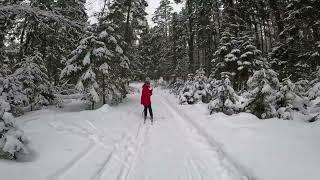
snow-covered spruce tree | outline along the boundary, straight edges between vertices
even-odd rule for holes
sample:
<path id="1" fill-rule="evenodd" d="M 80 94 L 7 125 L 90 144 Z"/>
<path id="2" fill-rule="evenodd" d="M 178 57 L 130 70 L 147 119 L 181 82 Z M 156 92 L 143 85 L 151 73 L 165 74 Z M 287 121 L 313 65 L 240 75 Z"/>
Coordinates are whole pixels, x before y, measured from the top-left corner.
<path id="1" fill-rule="evenodd" d="M 171 89 L 170 92 L 176 95 L 180 95 L 179 94 L 184 86 L 185 84 L 184 80 L 180 78 L 176 78 L 176 79 L 171 81 L 168 87 L 169 88 Z"/>
<path id="2" fill-rule="evenodd" d="M 169 67 L 169 71 L 172 75 L 173 76 L 177 78 L 182 78 L 187 76 L 188 72 L 188 63 L 189 63 L 188 59 L 186 38 L 186 34 L 184 26 L 184 17 L 181 15 L 173 12 L 172 17 L 170 31 L 169 36 L 169 40 L 170 42 L 169 47 L 168 60 L 171 61 L 171 66 Z"/>
<path id="3" fill-rule="evenodd" d="M 213 94 L 212 101 L 209 103 L 208 108 L 211 114 L 217 112 L 222 112 L 228 115 L 230 115 L 238 112 L 240 108 L 236 105 L 239 100 L 238 96 L 235 92 L 229 79 L 230 73 L 222 72 L 221 74 L 222 80 L 214 81 L 213 79 L 212 82 L 213 83 L 217 86 L 214 92 L 211 93 Z"/>
<path id="4" fill-rule="evenodd" d="M 28 102 L 28 100 L 24 93 L 22 91 L 22 84 L 17 78 L 14 74 L 12 74 L 11 70 L 9 67 L 9 59 L 5 59 L 3 63 L 0 63 L 2 68 L 0 70 L 0 98 L 4 101 L 10 104 L 10 112 L 15 115 L 22 115 L 23 113 L 22 107 L 23 108 L 25 104 L 24 103 Z"/>
<path id="5" fill-rule="evenodd" d="M 295 85 L 294 92 L 298 95 L 302 97 L 308 97 L 308 92 L 311 88 L 311 85 L 309 81 L 307 80 L 300 80 L 294 83 Z"/>
<path id="6" fill-rule="evenodd" d="M 210 93 L 208 91 L 207 81 L 207 77 L 205 76 L 205 72 L 202 67 L 196 71 L 196 74 L 193 78 L 193 74 L 189 74 L 188 77 L 188 79 L 185 84 L 183 88 L 181 89 L 179 98 L 181 104 L 187 103 L 189 104 L 193 104 L 198 102 L 201 101 L 204 103 L 209 103 L 209 102 L 211 99 Z"/>
<path id="7" fill-rule="evenodd" d="M 193 82 L 193 74 L 188 74 L 188 78 L 184 85 L 185 86 L 181 89 L 179 97 L 180 104 L 194 104 L 195 102 L 194 96 L 195 88 Z"/>
<path id="8" fill-rule="evenodd" d="M 22 90 L 23 94 L 27 97 L 28 102 L 25 102 L 28 107 L 31 111 L 41 108 L 44 105 L 48 105 L 55 99 L 50 89 L 50 85 L 47 74 L 47 69 L 45 68 L 44 61 L 40 53 L 36 51 L 33 56 L 27 56 L 23 58 L 21 62 L 16 65 L 16 69 L 13 75 L 16 79 L 18 81 L 22 84 Z"/>
<path id="9" fill-rule="evenodd" d="M 14 119 L 12 115 L 7 111 L 10 111 L 10 107 L 9 103 L 6 102 L 1 99 L 0 100 L 0 157 L 12 159 L 16 159 L 18 158 L 20 154 L 27 154 L 28 150 L 27 145 L 29 141 L 28 140 L 24 134 L 24 132 L 15 125 Z"/>
<path id="10" fill-rule="evenodd" d="M 306 107 L 307 109 L 308 102 L 309 102 L 307 98 L 302 97 L 295 93 L 296 92 L 295 87 L 296 89 L 295 84 L 290 81 L 290 79 L 285 79 L 281 84 L 280 91 L 276 94 L 277 98 L 277 104 L 276 102 L 277 107 L 278 117 L 283 119 L 290 120 L 292 119 L 292 113 L 293 111 L 297 111 L 301 113 L 306 114 L 308 113 Z"/>
<path id="11" fill-rule="evenodd" d="M 118 25 L 113 23 L 112 19 L 109 14 L 105 17 L 101 16 L 99 23 L 97 31 L 101 40 L 105 43 L 105 47 L 112 53 L 110 54 L 105 54 L 105 60 L 101 67 L 100 65 L 100 71 L 104 73 L 102 73 L 100 79 L 103 94 L 102 98 L 104 105 L 105 103 L 112 104 L 117 104 L 121 102 L 126 96 L 128 88 L 127 85 L 129 73 L 130 69 L 129 68 L 130 63 L 127 54 L 123 49 L 125 43 L 121 34 L 120 29 Z"/>
<path id="12" fill-rule="evenodd" d="M 211 97 L 214 97 L 215 94 L 217 94 L 218 84 L 220 81 L 219 82 L 216 78 L 215 80 L 215 75 L 213 74 L 211 74 L 208 79 L 207 87 L 208 91 L 209 92 Z"/>
<path id="13" fill-rule="evenodd" d="M 110 24 L 107 18 L 100 18 L 98 26 L 93 26 L 88 28 L 87 37 L 81 40 L 79 46 L 71 53 L 72 57 L 68 60 L 66 65 L 61 74 L 61 78 L 65 78 L 76 82 L 77 88 L 85 95 L 85 99 L 91 102 L 93 109 L 95 103 L 99 102 L 102 96 L 103 104 L 107 103 L 111 104 L 120 102 L 125 94 L 124 89 L 122 71 L 128 70 L 129 59 L 123 54 L 123 50 L 119 45 L 119 36 L 116 35 L 115 28 L 112 24 Z"/>
<path id="14" fill-rule="evenodd" d="M 316 67 L 320 65 L 319 61 L 320 55 L 320 24 L 319 20 L 320 14 L 320 1 L 316 0 L 293 0 L 289 1 L 285 9 L 285 13 L 283 18 L 284 28 L 280 35 L 280 39 L 283 39 L 272 49 L 271 56 L 273 60 L 272 64 L 272 68 L 280 74 L 279 78 L 291 77 L 292 80 L 305 79 L 312 79 L 310 72 L 316 71 Z"/>
<path id="15" fill-rule="evenodd" d="M 235 88 L 239 91 L 245 89 L 246 89 L 246 83 L 249 78 L 257 68 L 257 64 L 261 64 L 262 58 L 262 52 L 256 48 L 255 43 L 254 33 L 251 28 L 251 27 L 244 23 L 244 20 L 240 13 L 236 13 L 236 10 L 232 1 L 227 1 L 226 6 L 223 11 L 222 26 L 224 30 L 222 32 L 221 37 L 218 48 L 214 54 L 214 58 L 212 62 L 212 68 L 215 76 L 218 80 L 221 72 L 228 72 L 231 74 L 230 78 L 233 83 Z"/>
<path id="16" fill-rule="evenodd" d="M 141 60 L 142 62 L 140 51 L 141 49 L 137 48 L 139 44 L 140 37 L 144 36 L 148 28 L 148 25 L 146 17 L 147 13 L 146 14 L 145 10 L 148 5 L 147 0 L 114 0 L 109 3 L 107 15 L 110 22 L 117 27 L 116 30 L 120 41 L 119 44 L 123 50 L 123 54 L 130 59 L 130 71 L 125 71 L 126 76 L 130 76 L 130 78 L 135 79 L 139 79 L 141 75 L 144 71 L 141 67 Z M 149 58 L 147 57 L 143 56 L 143 58 Z"/>
<path id="17" fill-rule="evenodd" d="M 131 69 L 133 77 L 131 78 L 138 79 L 144 79 L 145 77 L 149 77 L 153 79 L 156 79 L 155 75 L 154 75 L 156 70 L 154 66 L 154 56 L 155 50 L 152 43 L 153 39 L 153 35 L 150 31 L 148 27 L 141 33 L 141 37 L 139 41 L 139 45 L 136 48 L 136 53 L 133 61 L 131 64 Z"/>
<path id="18" fill-rule="evenodd" d="M 196 74 L 194 78 L 194 89 L 195 87 L 194 97 L 195 101 L 202 101 L 204 103 L 209 103 L 212 97 L 211 96 L 208 89 L 207 83 L 207 77 L 205 76 L 205 72 L 203 68 L 201 68 L 196 71 Z"/>
<path id="19" fill-rule="evenodd" d="M 310 83 L 312 83 L 312 87 L 307 91 L 308 98 L 311 100 L 313 100 L 317 98 L 318 97 L 320 97 L 320 66 L 318 66 L 318 71 L 317 69 L 316 78 Z"/>
<path id="20" fill-rule="evenodd" d="M 306 93 L 306 95 L 311 103 L 314 100 L 315 100 L 316 103 L 318 101 L 316 99 L 320 97 L 320 66 L 318 66 L 317 69 L 318 69 L 315 75 L 316 78 L 310 83 L 311 87 Z M 311 122 L 314 122 L 320 120 L 320 113 L 318 112 L 317 114 L 312 117 L 312 118 L 307 121 Z M 313 103 L 310 104 L 313 105 L 317 108 L 316 109 L 320 106 L 320 103 L 313 104 Z"/>
<path id="21" fill-rule="evenodd" d="M 249 36 L 250 35 L 242 34 L 235 35 L 227 28 L 223 33 L 218 50 L 215 53 L 213 63 L 214 73 L 217 75 L 223 72 L 228 72 L 231 74 L 231 78 L 238 90 L 242 90 L 246 88 L 246 82 L 250 76 L 256 68 L 257 64 L 261 62 L 262 57 L 261 54 L 262 54 L 260 50 L 258 50 L 254 44 L 254 38 Z"/>
<path id="22" fill-rule="evenodd" d="M 248 99 L 246 106 L 246 110 L 250 112 L 260 118 L 264 119 L 278 116 L 277 115 L 276 102 L 277 98 L 276 95 L 279 90 L 280 83 L 279 82 L 277 73 L 271 69 L 270 69 L 268 65 L 263 65 L 261 69 L 255 72 L 252 77 L 251 76 L 247 83 L 248 87 L 248 92 L 243 95 Z"/>
<path id="23" fill-rule="evenodd" d="M 152 18 L 153 22 L 159 27 L 159 32 L 157 33 L 162 33 L 164 37 L 168 37 L 169 35 L 169 22 L 170 22 L 172 18 L 172 14 L 173 8 L 171 5 L 171 4 L 170 0 L 160 0 L 160 2 L 159 7 L 157 7 Z"/>
<path id="24" fill-rule="evenodd" d="M 18 62 L 25 56 L 34 56 L 36 51 L 42 54 L 47 71 L 47 75 L 50 81 L 56 85 L 59 83 L 59 75 L 62 68 L 62 63 L 59 62 L 66 58 L 75 47 L 76 43 L 82 35 L 84 26 L 88 18 L 87 17 L 84 6 L 85 2 L 84 0 L 62 0 L 48 1 L 38 0 L 26 1 L 6 0 L 2 5 L 0 11 L 7 16 L 6 20 L 10 20 L 7 26 L 11 29 L 4 31 L 8 36 L 6 43 L 8 47 L 17 46 L 15 50 L 17 52 L 15 56 Z"/>

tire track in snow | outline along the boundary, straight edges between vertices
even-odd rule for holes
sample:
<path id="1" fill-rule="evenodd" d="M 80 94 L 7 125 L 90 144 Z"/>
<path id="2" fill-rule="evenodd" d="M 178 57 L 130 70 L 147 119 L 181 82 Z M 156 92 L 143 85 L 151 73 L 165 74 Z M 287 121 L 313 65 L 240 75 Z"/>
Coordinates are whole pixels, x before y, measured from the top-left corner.
<path id="1" fill-rule="evenodd" d="M 183 113 L 171 104 L 169 100 L 161 94 L 159 98 L 162 103 L 166 105 L 171 112 L 178 117 L 195 129 L 198 135 L 202 137 L 211 148 L 218 153 L 218 157 L 221 164 L 227 171 L 233 173 L 237 173 L 240 175 L 242 175 L 242 179 L 247 180 L 257 180 L 257 179 L 253 174 L 253 173 L 243 166 L 237 161 L 233 158 L 228 155 L 223 149 L 221 145 L 212 137 L 208 134 L 197 124 L 193 121 L 190 117 Z"/>

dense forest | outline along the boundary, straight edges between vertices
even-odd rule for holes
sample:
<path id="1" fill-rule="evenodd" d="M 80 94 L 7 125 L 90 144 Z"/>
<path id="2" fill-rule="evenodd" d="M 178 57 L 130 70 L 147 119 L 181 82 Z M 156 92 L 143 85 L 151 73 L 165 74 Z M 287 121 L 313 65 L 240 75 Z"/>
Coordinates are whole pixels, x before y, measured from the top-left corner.
<path id="1" fill-rule="evenodd" d="M 154 79 L 164 78 L 179 93 L 183 87 L 204 77 L 211 77 L 205 82 L 212 85 L 214 80 L 218 83 L 227 84 L 237 92 L 241 93 L 260 88 L 261 93 L 253 95 L 252 99 L 266 100 L 263 96 L 268 96 L 264 88 L 265 84 L 270 84 L 269 90 L 279 91 L 285 84 L 290 87 L 287 91 L 294 91 L 297 96 L 315 98 L 318 93 L 318 72 L 320 53 L 320 2 L 316 0 L 258 0 L 254 1 L 228 0 L 197 0 L 176 1 L 176 3 L 184 3 L 185 7 L 178 13 L 173 11 L 172 3 L 168 0 L 161 0 L 152 18 L 154 26 L 150 27 L 146 19 L 147 14 L 145 10 L 148 5 L 145 0 L 121 0 L 105 1 L 103 9 L 95 15 L 98 23 L 89 24 L 84 0 L 57 0 L 53 1 L 33 0 L 2 0 L 0 8 L 0 84 L 1 102 L 11 108 L 4 108 L 16 115 L 20 115 L 24 112 L 38 109 L 45 105 L 57 104 L 61 101 L 57 95 L 78 92 L 84 95 L 83 99 L 92 103 L 92 108 L 97 102 L 116 104 L 122 101 L 128 91 L 127 82 L 131 80 L 142 80 L 147 77 Z M 289 103 L 283 97 L 281 104 Z M 266 112 L 265 107 L 255 107 Z M 209 102 L 213 97 L 207 97 L 205 101 Z M 313 93 L 306 91 L 313 87 Z M 227 98 L 222 99 L 224 105 Z"/>
<path id="2" fill-rule="evenodd" d="M 127 93 L 127 81 L 132 80 L 141 80 L 147 77 L 154 79 L 163 78 L 175 86 L 191 79 L 195 81 L 196 72 L 213 80 L 227 80 L 237 93 L 243 93 L 255 88 L 247 81 L 256 76 L 256 86 L 263 86 L 263 83 L 271 83 L 270 87 L 276 91 L 286 82 L 294 84 L 300 96 L 306 96 L 307 90 L 318 82 L 319 75 L 318 70 L 320 54 L 320 2 L 316 0 L 290 0 L 286 1 L 274 0 L 197 0 L 176 1 L 176 3 L 184 3 L 184 8 L 179 12 L 173 12 L 172 1 L 162 0 L 153 15 L 154 26 L 150 27 L 146 19 L 146 8 L 149 4 L 144 0 L 121 0 L 105 1 L 103 9 L 95 15 L 98 23 L 89 24 L 84 0 L 57 0 L 53 1 L 33 0 L 2 0 L 0 8 L 0 85 L 1 101 L 10 106 L 10 111 L 17 115 L 40 108 L 44 105 L 59 104 L 59 94 L 67 94 L 77 91 L 84 95 L 83 99 L 93 103 L 114 104 L 120 103 Z"/>

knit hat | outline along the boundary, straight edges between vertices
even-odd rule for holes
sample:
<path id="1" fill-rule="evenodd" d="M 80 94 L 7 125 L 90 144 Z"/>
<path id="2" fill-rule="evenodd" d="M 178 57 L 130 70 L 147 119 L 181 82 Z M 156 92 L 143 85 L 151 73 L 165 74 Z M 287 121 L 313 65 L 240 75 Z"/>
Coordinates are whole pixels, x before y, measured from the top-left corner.
<path id="1" fill-rule="evenodd" d="M 151 79 L 148 77 L 145 79 L 145 83 L 147 84 L 150 84 Z"/>

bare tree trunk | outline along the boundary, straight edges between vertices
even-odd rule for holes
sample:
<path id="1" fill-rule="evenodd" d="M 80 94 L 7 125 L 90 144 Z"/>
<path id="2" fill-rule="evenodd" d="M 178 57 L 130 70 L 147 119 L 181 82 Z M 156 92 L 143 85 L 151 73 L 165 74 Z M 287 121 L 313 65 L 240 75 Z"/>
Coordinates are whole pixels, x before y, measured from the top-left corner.
<path id="1" fill-rule="evenodd" d="M 103 100 L 103 104 L 106 104 L 106 100 L 105 96 L 106 98 L 105 85 L 106 85 L 105 80 L 105 76 L 106 75 L 102 74 L 102 92 L 103 90 L 102 94 L 103 98 L 102 96 Z"/>
<path id="2" fill-rule="evenodd" d="M 187 0 L 187 4 L 188 14 L 188 31 L 189 35 L 188 42 L 188 47 L 189 65 L 189 72 L 192 73 L 194 72 L 194 36 L 195 32 L 193 30 L 193 26 L 192 7 L 192 0 Z"/>
<path id="3" fill-rule="evenodd" d="M 279 35 L 284 29 L 284 24 L 281 18 L 281 13 L 279 7 L 279 0 L 269 0 L 270 8 L 272 9 L 272 13 L 275 19 L 275 21 L 277 28 L 276 33 L 276 35 L 277 33 L 276 38 L 280 38 L 280 42 L 281 41 L 285 40 L 281 37 L 279 37 Z"/>
<path id="4" fill-rule="evenodd" d="M 128 45 L 131 44 L 131 37 L 130 37 L 131 35 L 129 34 L 130 26 L 130 16 L 132 5 L 132 0 L 128 0 L 127 3 L 128 11 L 127 9 L 126 21 L 125 36 L 125 41 Z"/>

